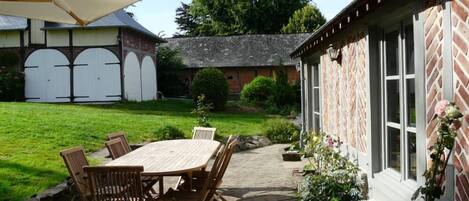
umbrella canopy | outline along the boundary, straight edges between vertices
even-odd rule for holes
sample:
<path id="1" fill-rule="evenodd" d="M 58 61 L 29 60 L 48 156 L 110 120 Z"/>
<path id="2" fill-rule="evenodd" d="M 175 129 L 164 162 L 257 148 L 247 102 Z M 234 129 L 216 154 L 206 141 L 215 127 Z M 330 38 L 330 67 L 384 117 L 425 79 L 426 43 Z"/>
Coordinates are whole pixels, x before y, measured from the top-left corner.
<path id="1" fill-rule="evenodd" d="M 6 15 L 37 19 L 54 22 L 58 22 L 72 24 L 77 24 L 83 26 L 90 23 L 115 11 L 137 2 L 138 0 L 0 0 L 0 15 Z"/>

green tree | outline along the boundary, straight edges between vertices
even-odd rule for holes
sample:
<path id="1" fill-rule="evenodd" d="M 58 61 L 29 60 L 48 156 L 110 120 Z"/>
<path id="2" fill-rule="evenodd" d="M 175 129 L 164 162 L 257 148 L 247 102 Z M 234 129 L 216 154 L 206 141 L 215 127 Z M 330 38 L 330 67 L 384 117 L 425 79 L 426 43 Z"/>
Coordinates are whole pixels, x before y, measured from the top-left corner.
<path id="1" fill-rule="evenodd" d="M 184 67 L 183 61 L 179 54 L 178 50 L 173 50 L 167 47 L 159 47 L 157 54 L 157 74 L 158 90 L 162 92 L 166 96 L 177 96 L 184 95 L 185 91 L 183 82 L 180 80 L 180 76 L 185 66 Z"/>
<path id="2" fill-rule="evenodd" d="M 190 5 L 181 2 L 181 7 L 177 8 L 176 11 L 176 18 L 175 22 L 179 25 L 178 29 L 183 33 L 178 33 L 174 36 L 176 37 L 180 37 L 186 35 L 194 35 L 196 34 L 192 32 L 197 29 L 197 22 L 196 24 L 195 19 L 190 13 Z"/>
<path id="3" fill-rule="evenodd" d="M 236 35 L 243 34 L 269 34 L 280 33 L 282 28 L 288 21 L 294 12 L 306 6 L 310 0 L 259 0 L 255 1 L 243 0 L 236 0 L 232 1 L 222 0 L 193 0 L 189 6 L 183 4 L 178 10 L 176 21 L 183 35 L 190 36 Z"/>
<path id="4" fill-rule="evenodd" d="M 297 10 L 289 20 L 288 24 L 283 27 L 281 31 L 283 33 L 310 33 L 315 31 L 321 27 L 322 25 L 326 23 L 326 19 L 317 7 L 313 4 L 309 3 L 308 5 L 299 10 Z"/>

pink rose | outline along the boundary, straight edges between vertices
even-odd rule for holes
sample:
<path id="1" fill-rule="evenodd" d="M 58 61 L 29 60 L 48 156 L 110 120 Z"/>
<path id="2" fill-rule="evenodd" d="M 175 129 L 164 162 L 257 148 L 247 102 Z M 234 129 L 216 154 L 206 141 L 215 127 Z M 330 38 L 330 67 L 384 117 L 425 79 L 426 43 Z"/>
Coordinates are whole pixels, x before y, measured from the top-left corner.
<path id="1" fill-rule="evenodd" d="M 450 104 L 449 101 L 445 100 L 442 100 L 438 102 L 435 107 L 435 112 L 439 117 L 443 117 L 447 114 L 445 114 L 446 107 Z"/>
<path id="2" fill-rule="evenodd" d="M 334 142 L 332 138 L 333 137 L 328 136 L 327 141 L 327 143 L 328 147 L 332 148 L 334 146 Z"/>

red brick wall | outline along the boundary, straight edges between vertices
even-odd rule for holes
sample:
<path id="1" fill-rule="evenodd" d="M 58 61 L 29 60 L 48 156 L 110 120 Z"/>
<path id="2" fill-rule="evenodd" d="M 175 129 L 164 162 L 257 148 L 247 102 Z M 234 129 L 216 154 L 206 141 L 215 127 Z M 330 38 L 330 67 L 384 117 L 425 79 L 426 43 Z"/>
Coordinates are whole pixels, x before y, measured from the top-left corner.
<path id="1" fill-rule="evenodd" d="M 349 34 L 347 38 L 341 41 L 337 41 L 341 46 L 341 60 L 332 62 L 329 57 L 325 52 L 321 57 L 320 62 L 322 77 L 322 115 L 323 131 L 329 134 L 338 136 L 342 141 L 363 153 L 367 153 L 366 134 L 366 125 L 367 127 L 366 112 L 367 103 L 366 94 L 366 41 L 364 32 L 358 30 Z"/>
<path id="2" fill-rule="evenodd" d="M 442 50 L 443 46 L 443 10 L 441 4 L 437 4 L 436 2 L 427 2 L 427 8 L 425 12 L 424 34 L 425 36 L 425 60 L 426 82 L 426 96 L 427 112 L 426 116 L 427 124 L 426 128 L 427 140 L 427 148 L 436 142 L 436 121 L 432 121 L 434 114 L 434 107 L 438 101 L 442 100 L 443 96 L 442 78 L 443 58 Z"/>
<path id="3" fill-rule="evenodd" d="M 454 100 L 460 108 L 465 112 L 469 112 L 469 19 L 468 15 L 469 11 L 469 0 L 454 0 L 452 3 L 452 27 L 453 31 L 452 36 L 453 42 L 452 46 L 454 78 L 456 83 L 454 90 L 455 93 Z M 460 201 L 464 201 L 469 200 L 469 123 L 465 122 L 459 132 L 455 150 L 455 166 L 457 170 L 456 183 L 456 191 L 455 200 Z"/>
<path id="4" fill-rule="evenodd" d="M 123 59 L 129 52 L 133 52 L 136 53 L 137 57 L 139 58 L 140 62 L 140 64 L 145 56 L 151 56 L 155 62 L 156 60 L 156 40 L 146 35 L 127 29 L 123 29 L 122 33 L 123 51 Z"/>
<path id="5" fill-rule="evenodd" d="M 240 93 L 245 85 L 249 83 L 257 76 L 261 76 L 272 77 L 275 71 L 279 67 L 235 67 L 231 68 L 225 67 L 223 68 L 218 68 L 225 74 L 225 78 L 227 79 L 229 86 L 230 93 Z M 289 82 L 294 85 L 299 79 L 299 73 L 295 67 L 289 66 L 291 67 L 285 67 L 288 73 Z M 192 81 L 192 80 L 199 69 L 185 69 L 182 80 L 188 79 L 188 80 Z"/>

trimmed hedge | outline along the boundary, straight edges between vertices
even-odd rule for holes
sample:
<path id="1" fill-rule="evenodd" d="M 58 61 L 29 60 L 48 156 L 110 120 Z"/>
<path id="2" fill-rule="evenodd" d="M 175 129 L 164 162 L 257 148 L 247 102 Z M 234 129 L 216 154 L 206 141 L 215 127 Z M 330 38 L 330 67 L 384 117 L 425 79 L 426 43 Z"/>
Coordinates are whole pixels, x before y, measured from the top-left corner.
<path id="1" fill-rule="evenodd" d="M 192 85 L 192 96 L 195 103 L 200 95 L 205 95 L 208 104 L 212 104 L 215 110 L 219 111 L 224 109 L 226 105 L 228 98 L 229 92 L 228 83 L 223 74 L 220 70 L 213 68 L 207 68 L 199 71 L 195 76 Z"/>
<path id="2" fill-rule="evenodd" d="M 284 119 L 274 119 L 272 120 L 268 120 L 264 125 L 264 134 L 274 143 L 289 143 L 298 140 L 300 130 L 296 125 L 289 121 Z"/>
<path id="3" fill-rule="evenodd" d="M 272 96 L 274 88 L 275 82 L 272 78 L 270 78 L 262 76 L 258 76 L 250 83 L 244 86 L 242 91 L 241 94 L 241 100 L 244 102 L 258 106 L 265 106 L 270 96 Z"/>
<path id="4" fill-rule="evenodd" d="M 158 128 L 154 133 L 154 138 L 151 140 L 158 141 L 169 140 L 180 139 L 184 139 L 185 137 L 184 133 L 179 129 L 174 126 L 168 125 Z"/>

